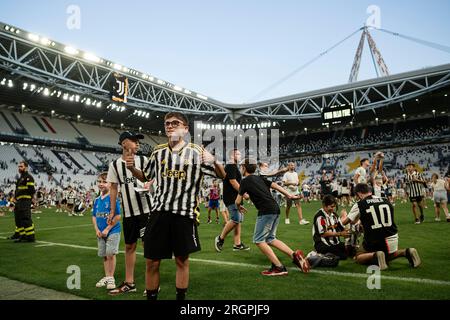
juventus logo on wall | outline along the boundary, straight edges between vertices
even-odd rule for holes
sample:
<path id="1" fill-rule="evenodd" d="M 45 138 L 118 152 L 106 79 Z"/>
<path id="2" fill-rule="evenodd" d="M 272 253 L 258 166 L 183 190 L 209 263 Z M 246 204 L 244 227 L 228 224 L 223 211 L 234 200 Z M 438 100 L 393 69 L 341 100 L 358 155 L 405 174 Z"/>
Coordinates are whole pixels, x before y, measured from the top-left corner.
<path id="1" fill-rule="evenodd" d="M 113 101 L 126 103 L 127 101 L 128 89 L 128 80 L 125 76 L 115 73 L 113 74 L 114 78 L 114 82 L 112 86 L 111 97 Z"/>

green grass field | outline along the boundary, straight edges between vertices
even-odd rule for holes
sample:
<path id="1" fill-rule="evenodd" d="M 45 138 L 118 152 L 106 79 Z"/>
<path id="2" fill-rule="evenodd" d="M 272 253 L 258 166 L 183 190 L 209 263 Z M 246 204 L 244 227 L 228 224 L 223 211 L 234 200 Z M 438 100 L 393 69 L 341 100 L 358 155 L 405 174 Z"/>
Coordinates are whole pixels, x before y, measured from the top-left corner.
<path id="1" fill-rule="evenodd" d="M 289 275 L 285 277 L 262 277 L 259 272 L 269 266 L 269 262 L 251 242 L 256 213 L 252 207 L 247 214 L 243 226 L 243 242 L 250 245 L 251 250 L 244 252 L 233 252 L 231 234 L 226 240 L 223 252 L 217 253 L 214 248 L 214 237 L 220 232 L 222 225 L 206 224 L 206 210 L 202 207 L 201 223 L 199 233 L 202 251 L 191 255 L 190 285 L 188 295 L 189 300 L 212 300 L 216 299 L 231 300 L 263 299 L 274 300 L 341 299 L 450 299 L 450 222 L 435 222 L 432 205 L 429 201 L 425 214 L 427 220 L 421 225 L 413 225 L 410 204 L 396 204 L 395 217 L 399 229 L 400 247 L 414 247 L 418 250 L 423 263 L 418 269 L 410 269 L 406 259 L 398 259 L 390 264 L 390 268 L 381 274 L 381 289 L 368 290 L 366 267 L 357 264 L 351 260 L 341 261 L 337 268 L 319 268 L 306 275 L 298 271 L 287 256 L 277 253 L 282 262 L 289 267 Z M 145 262 L 142 253 L 142 246 L 138 250 L 135 276 L 138 292 L 121 296 L 111 297 L 104 288 L 95 288 L 95 284 L 103 275 L 102 259 L 97 256 L 97 244 L 89 213 L 82 217 L 69 217 L 65 214 L 57 213 L 52 209 L 43 209 L 43 213 L 32 215 L 37 231 L 37 243 L 17 243 L 4 239 L 11 234 L 14 227 L 14 220 L 11 212 L 0 218 L 0 276 L 70 293 L 90 299 L 126 299 L 143 300 Z M 278 229 L 278 237 L 294 249 L 299 248 L 306 253 L 312 249 L 311 225 L 299 226 L 297 215 L 291 212 L 291 225 L 285 225 L 283 218 Z M 175 261 L 164 260 L 161 266 L 161 288 L 160 299 L 175 299 Z M 69 275 L 66 271 L 69 265 L 78 265 L 81 270 L 81 290 L 68 290 L 66 283 Z M 120 283 L 124 276 L 124 253 L 119 253 L 117 261 L 116 282 Z M 318 202 L 303 205 L 305 218 L 311 221 L 314 214 L 320 206 Z M 123 240 L 120 249 L 124 250 Z"/>

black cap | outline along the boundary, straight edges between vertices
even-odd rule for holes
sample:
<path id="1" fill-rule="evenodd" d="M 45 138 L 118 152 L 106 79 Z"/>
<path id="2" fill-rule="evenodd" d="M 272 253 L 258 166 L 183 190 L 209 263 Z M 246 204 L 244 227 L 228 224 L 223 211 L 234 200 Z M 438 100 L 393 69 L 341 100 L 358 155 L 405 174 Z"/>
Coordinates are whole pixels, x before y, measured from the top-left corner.
<path id="1" fill-rule="evenodd" d="M 126 132 L 122 132 L 120 135 L 118 144 L 121 145 L 122 142 L 126 139 L 144 139 L 144 135 L 142 135 L 142 134 L 129 131 L 124 131 Z"/>

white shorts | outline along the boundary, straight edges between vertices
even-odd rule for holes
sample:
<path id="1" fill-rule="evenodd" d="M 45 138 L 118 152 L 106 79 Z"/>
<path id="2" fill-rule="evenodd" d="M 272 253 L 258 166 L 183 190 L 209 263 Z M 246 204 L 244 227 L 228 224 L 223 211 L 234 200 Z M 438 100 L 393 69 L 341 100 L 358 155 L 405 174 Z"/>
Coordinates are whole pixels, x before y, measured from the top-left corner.
<path id="1" fill-rule="evenodd" d="M 434 203 L 439 204 L 442 202 L 447 202 L 447 192 L 445 191 L 436 191 L 433 193 L 433 197 Z"/>
<path id="2" fill-rule="evenodd" d="M 223 212 L 227 210 L 227 208 L 224 203 L 223 200 L 221 200 L 219 201 L 220 207 L 219 205 L 220 209 L 219 207 L 220 212 Z"/>
<path id="3" fill-rule="evenodd" d="M 388 253 L 391 254 L 397 252 L 398 248 L 398 234 L 395 234 L 395 235 L 385 238 L 387 249 Z"/>

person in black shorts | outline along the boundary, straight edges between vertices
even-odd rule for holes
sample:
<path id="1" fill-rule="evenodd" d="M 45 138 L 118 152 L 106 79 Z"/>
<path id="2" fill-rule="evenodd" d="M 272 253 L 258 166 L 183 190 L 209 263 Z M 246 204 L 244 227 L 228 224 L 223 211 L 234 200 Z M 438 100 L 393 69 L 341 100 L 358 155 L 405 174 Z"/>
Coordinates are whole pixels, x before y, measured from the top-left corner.
<path id="1" fill-rule="evenodd" d="M 156 181 L 150 215 L 146 227 L 144 237 L 144 255 L 146 259 L 146 291 L 148 300 L 156 300 L 159 292 L 160 272 L 161 259 L 171 259 L 174 255 L 176 266 L 176 300 L 184 300 L 189 285 L 189 255 L 200 250 L 200 244 L 197 229 L 200 213 L 198 208 L 201 189 L 201 182 L 204 175 L 223 178 L 225 174 L 224 169 L 207 150 L 195 144 L 190 143 L 184 140 L 189 131 L 189 122 L 183 114 L 176 112 L 167 113 L 164 120 L 165 131 L 169 142 L 155 147 L 149 159 L 148 165 L 143 171 L 135 168 L 132 159 L 127 162 L 127 166 L 139 180 Z"/>

